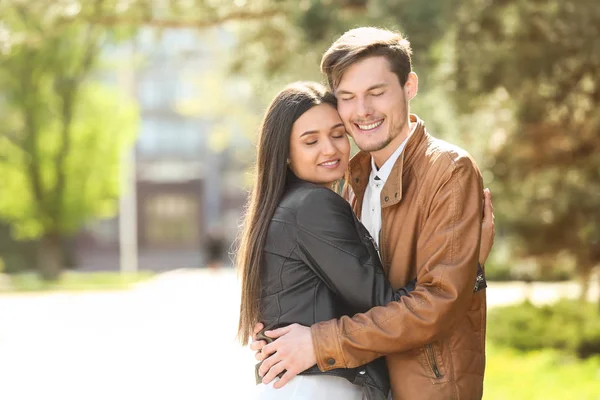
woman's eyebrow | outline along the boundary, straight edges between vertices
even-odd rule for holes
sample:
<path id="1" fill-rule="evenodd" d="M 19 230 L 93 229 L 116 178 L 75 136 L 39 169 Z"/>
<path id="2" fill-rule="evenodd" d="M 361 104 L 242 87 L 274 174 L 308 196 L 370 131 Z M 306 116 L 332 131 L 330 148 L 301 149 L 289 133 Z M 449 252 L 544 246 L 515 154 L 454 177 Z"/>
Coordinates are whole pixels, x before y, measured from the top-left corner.
<path id="1" fill-rule="evenodd" d="M 320 131 L 318 130 L 310 130 L 305 132 L 300 135 L 300 138 L 306 135 L 318 133 Z"/>

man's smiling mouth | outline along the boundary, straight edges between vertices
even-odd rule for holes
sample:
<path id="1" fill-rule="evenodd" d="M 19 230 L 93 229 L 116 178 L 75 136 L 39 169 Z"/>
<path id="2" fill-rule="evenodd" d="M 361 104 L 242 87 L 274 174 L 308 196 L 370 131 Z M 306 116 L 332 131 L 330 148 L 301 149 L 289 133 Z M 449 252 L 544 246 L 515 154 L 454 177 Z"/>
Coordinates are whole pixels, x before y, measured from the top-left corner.
<path id="1" fill-rule="evenodd" d="M 384 120 L 382 119 L 383 120 L 378 121 L 368 124 L 354 124 L 361 130 L 372 130 L 376 128 L 382 124 Z"/>

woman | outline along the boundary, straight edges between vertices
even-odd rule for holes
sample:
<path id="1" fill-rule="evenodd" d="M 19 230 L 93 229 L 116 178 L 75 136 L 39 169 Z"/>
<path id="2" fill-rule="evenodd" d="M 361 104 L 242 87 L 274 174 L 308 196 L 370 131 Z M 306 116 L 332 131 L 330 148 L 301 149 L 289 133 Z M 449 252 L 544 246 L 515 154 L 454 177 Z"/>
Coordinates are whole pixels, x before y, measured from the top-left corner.
<path id="1" fill-rule="evenodd" d="M 268 330 L 295 323 L 309 326 L 317 322 L 362 312 L 398 299 L 412 290 L 411 286 L 394 291 L 384 276 L 379 257 L 368 232 L 355 216 L 349 204 L 332 190 L 336 182 L 343 178 L 349 162 L 350 146 L 344 127 L 336 109 L 336 98 L 322 86 L 316 83 L 300 82 L 288 86 L 275 97 L 265 115 L 260 131 L 255 182 L 246 213 L 237 262 L 242 278 L 242 293 L 238 335 L 243 345 L 248 342 L 251 329 L 260 320 Z M 380 358 L 362 367 L 321 372 L 316 366 L 302 373 L 281 389 L 275 389 L 270 385 L 258 384 L 255 395 L 260 399 L 288 399 L 299 398 L 322 399 L 338 398 L 349 399 L 386 399 L 390 387 L 384 360 Z"/>

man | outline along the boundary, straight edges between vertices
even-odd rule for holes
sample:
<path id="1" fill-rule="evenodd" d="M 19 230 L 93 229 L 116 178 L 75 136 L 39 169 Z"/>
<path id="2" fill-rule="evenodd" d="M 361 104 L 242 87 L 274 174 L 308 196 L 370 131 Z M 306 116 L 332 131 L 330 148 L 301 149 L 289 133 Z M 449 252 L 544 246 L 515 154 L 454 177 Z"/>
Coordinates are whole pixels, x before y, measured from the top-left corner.
<path id="1" fill-rule="evenodd" d="M 263 361 L 259 371 L 265 384 L 284 373 L 275 386 L 280 388 L 298 373 L 316 364 L 322 370 L 356 367 L 384 355 L 389 369 L 393 399 L 477 399 L 482 397 L 485 360 L 486 303 L 483 274 L 478 268 L 478 256 L 482 265 L 489 253 L 493 239 L 493 221 L 490 237 L 480 244 L 483 191 L 481 173 L 472 159 L 464 150 L 428 135 L 422 120 L 409 113 L 409 102 L 418 92 L 418 76 L 412 71 L 410 43 L 398 33 L 376 28 L 358 28 L 345 33 L 324 54 L 321 66 L 338 101 L 338 110 L 348 132 L 361 150 L 350 163 L 348 181 L 350 187 L 346 196 L 378 245 L 384 269 L 393 287 L 400 288 L 416 277 L 416 290 L 396 302 L 350 317 L 318 323 L 309 328 L 296 324 L 265 333 L 269 337 L 278 339 L 262 348 L 265 342 L 254 342 L 250 348 L 263 350 L 256 357 Z M 491 210 L 489 194 L 486 190 L 485 194 Z"/>

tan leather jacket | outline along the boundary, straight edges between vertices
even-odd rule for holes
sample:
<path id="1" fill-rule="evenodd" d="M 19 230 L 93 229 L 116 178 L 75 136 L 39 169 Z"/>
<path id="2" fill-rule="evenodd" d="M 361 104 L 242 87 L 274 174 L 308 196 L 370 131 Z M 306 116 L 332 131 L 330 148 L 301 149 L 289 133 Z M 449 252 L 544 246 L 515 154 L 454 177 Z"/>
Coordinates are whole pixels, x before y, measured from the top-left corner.
<path id="1" fill-rule="evenodd" d="M 311 330 L 319 367 L 323 371 L 338 368 L 357 367 L 385 354 L 389 370 L 394 400 L 459 399 L 478 399 L 482 397 L 485 362 L 486 290 L 473 291 L 476 279 L 483 199 L 482 177 L 476 164 L 466 151 L 431 136 L 426 132 L 423 122 L 415 115 L 410 117 L 417 125 L 402 154 L 398 159 L 381 193 L 382 225 L 380 236 L 380 253 L 385 271 L 393 287 L 400 288 L 416 277 L 416 290 L 385 307 L 376 307 L 365 313 L 313 325 Z M 348 198 L 359 217 L 371 166 L 369 153 L 360 152 L 352 159 L 350 166 Z"/>

